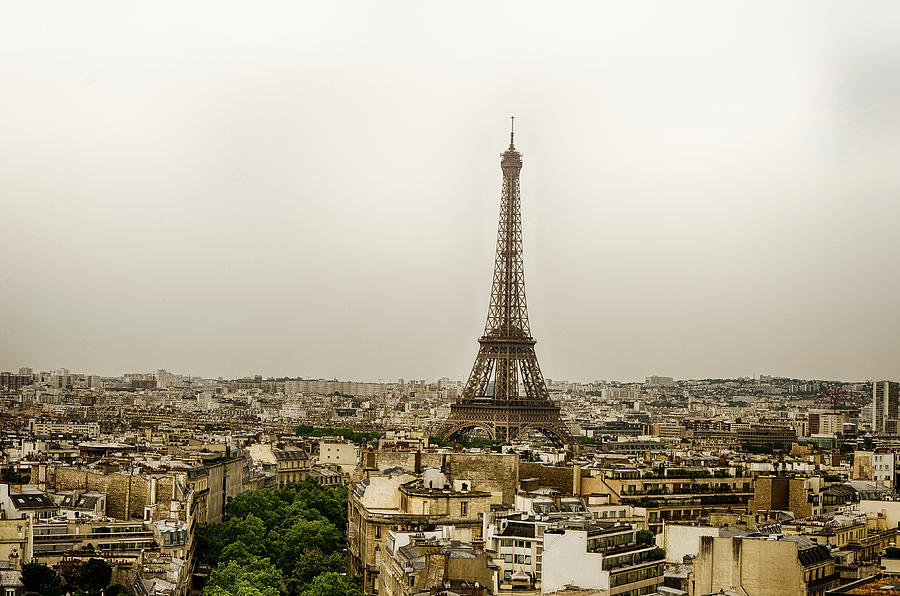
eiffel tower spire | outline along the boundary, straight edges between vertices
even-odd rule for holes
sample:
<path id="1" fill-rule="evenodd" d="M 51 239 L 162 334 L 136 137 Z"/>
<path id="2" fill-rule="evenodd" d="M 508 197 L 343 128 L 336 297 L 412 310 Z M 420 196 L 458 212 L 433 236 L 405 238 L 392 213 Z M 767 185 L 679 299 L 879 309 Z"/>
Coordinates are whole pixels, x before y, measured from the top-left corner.
<path id="1" fill-rule="evenodd" d="M 572 443 L 572 438 L 560 416 L 560 410 L 550 399 L 534 350 L 535 341 L 531 335 L 525 295 L 519 177 L 522 166 L 522 156 L 514 147 L 514 118 L 511 118 L 510 147 L 501 155 L 502 187 L 497 243 L 491 294 L 484 334 L 478 341 L 480 346 L 476 360 L 462 394 L 451 408 L 451 412 L 441 431 L 445 439 L 453 438 L 476 428 L 484 429 L 496 440 L 512 440 L 530 430 L 537 430 L 558 444 Z"/>

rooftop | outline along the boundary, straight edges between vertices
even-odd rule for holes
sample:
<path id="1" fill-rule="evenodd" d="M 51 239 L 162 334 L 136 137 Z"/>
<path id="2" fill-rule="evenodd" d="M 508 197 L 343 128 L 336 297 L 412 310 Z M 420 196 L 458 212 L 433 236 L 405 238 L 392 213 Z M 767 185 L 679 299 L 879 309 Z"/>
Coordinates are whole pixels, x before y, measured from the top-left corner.
<path id="1" fill-rule="evenodd" d="M 827 593 L 829 596 L 860 596 L 873 595 L 900 596 L 900 576 L 894 575 L 879 574 L 879 575 L 852 582 Z"/>
<path id="2" fill-rule="evenodd" d="M 12 505 L 18 510 L 56 508 L 57 506 L 52 500 L 42 493 L 36 492 L 19 493 L 11 490 L 9 496 Z"/>

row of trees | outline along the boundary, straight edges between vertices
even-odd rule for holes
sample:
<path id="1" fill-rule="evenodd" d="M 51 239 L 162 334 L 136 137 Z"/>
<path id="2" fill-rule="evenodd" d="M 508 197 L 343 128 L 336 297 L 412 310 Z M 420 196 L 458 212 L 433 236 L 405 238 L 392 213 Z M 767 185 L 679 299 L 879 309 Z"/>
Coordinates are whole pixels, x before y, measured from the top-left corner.
<path id="1" fill-rule="evenodd" d="M 198 529 L 198 553 L 202 562 L 214 566 L 202 596 L 361 596 L 356 583 L 346 576 L 347 561 L 344 548 L 346 527 L 347 487 L 326 488 L 311 480 L 306 480 L 275 491 L 267 489 L 244 492 L 231 499 L 226 506 L 226 516 L 222 523 L 201 525 Z"/>
<path id="2" fill-rule="evenodd" d="M 474 436 L 469 436 L 465 435 L 449 440 L 445 440 L 437 436 L 433 436 L 429 437 L 429 444 L 439 447 L 454 447 L 458 446 L 464 448 L 476 448 L 478 449 L 489 448 L 493 451 L 499 451 L 501 447 L 505 444 L 505 441 L 494 440 L 488 437 Z"/>
<path id="3" fill-rule="evenodd" d="M 312 437 L 335 436 L 339 436 L 356 444 L 362 444 L 370 442 L 383 436 L 383 433 L 374 431 L 357 431 L 352 429 L 346 428 L 316 427 L 309 425 L 301 425 L 296 428 L 295 434 L 299 436 Z"/>
<path id="4" fill-rule="evenodd" d="M 30 482 L 30 474 L 22 473 L 13 468 L 5 468 L 0 475 L 0 478 L 3 482 L 13 484 L 22 484 Z"/>
<path id="5" fill-rule="evenodd" d="M 106 596 L 130 596 L 133 592 L 122 586 L 109 587 L 112 576 L 112 568 L 105 560 L 98 558 L 92 558 L 75 566 L 66 567 L 61 574 L 47 565 L 39 562 L 23 563 L 21 571 L 21 580 L 24 586 L 24 596 L 61 596 L 69 592 L 74 596 L 98 596 L 105 590 Z"/>

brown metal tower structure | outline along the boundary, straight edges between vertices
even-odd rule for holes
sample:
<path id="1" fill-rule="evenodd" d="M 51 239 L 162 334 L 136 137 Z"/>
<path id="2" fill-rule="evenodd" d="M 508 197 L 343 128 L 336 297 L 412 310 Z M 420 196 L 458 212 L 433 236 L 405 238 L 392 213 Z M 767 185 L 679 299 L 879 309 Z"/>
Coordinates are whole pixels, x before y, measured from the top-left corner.
<path id="1" fill-rule="evenodd" d="M 522 166 L 521 154 L 514 148 L 514 128 L 511 127 L 510 146 L 501 156 L 503 178 L 497 246 L 490 302 L 484 334 L 479 340 L 480 347 L 474 365 L 462 394 L 451 407 L 451 413 L 441 429 L 443 439 L 451 439 L 477 428 L 485 429 L 494 440 L 513 440 L 531 430 L 539 431 L 558 445 L 572 444 L 573 439 L 560 415 L 560 409 L 551 400 L 537 360 L 534 347 L 536 342 L 531 335 L 526 305 L 522 251 L 522 235 L 519 176 Z"/>

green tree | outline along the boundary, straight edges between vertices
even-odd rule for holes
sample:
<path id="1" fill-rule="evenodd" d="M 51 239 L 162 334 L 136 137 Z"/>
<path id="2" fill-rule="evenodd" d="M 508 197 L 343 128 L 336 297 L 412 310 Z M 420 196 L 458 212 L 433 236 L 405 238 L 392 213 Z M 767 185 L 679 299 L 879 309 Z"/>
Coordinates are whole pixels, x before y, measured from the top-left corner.
<path id="1" fill-rule="evenodd" d="M 231 518 L 243 518 L 251 514 L 255 515 L 262 520 L 266 528 L 270 528 L 283 519 L 282 510 L 285 504 L 276 494 L 268 490 L 255 490 L 243 492 L 228 500 L 226 507 L 226 517 Z"/>
<path id="2" fill-rule="evenodd" d="M 532 450 L 527 449 L 520 452 L 519 455 L 520 460 L 526 462 L 534 462 L 539 461 L 539 458 L 534 454 Z"/>
<path id="3" fill-rule="evenodd" d="M 198 527 L 198 548 L 201 560 L 212 565 L 217 563 L 227 547 L 232 546 L 230 553 L 231 558 L 238 556 L 243 552 L 247 554 L 260 555 L 266 552 L 266 528 L 261 519 L 252 514 L 245 517 L 228 518 L 225 522 L 217 524 L 204 524 Z M 235 543 L 240 543 L 244 550 L 235 550 Z"/>
<path id="4" fill-rule="evenodd" d="M 23 563 L 21 567 L 21 581 L 24 586 L 24 590 L 25 594 L 37 594 L 43 596 L 55 596 L 62 593 L 61 581 L 55 570 L 45 564 L 36 562 Z"/>
<path id="5" fill-rule="evenodd" d="M 356 586 L 346 577 L 334 572 L 319 574 L 305 589 L 300 592 L 298 596 L 362 596 L 362 594 Z"/>
<path id="6" fill-rule="evenodd" d="M 270 536 L 271 549 L 275 554 L 275 559 L 281 569 L 288 570 L 293 568 L 294 563 L 305 550 L 317 550 L 326 555 L 330 555 L 340 547 L 342 536 L 335 526 L 326 520 L 307 520 L 299 519 L 291 527 Z"/>
<path id="7" fill-rule="evenodd" d="M 197 526 L 196 536 L 198 557 L 203 562 L 214 566 L 218 561 L 225 544 L 223 537 L 223 524 L 219 523 L 212 524 L 201 524 Z"/>
<path id="8" fill-rule="evenodd" d="M 308 588 L 319 575 L 344 571 L 347 563 L 342 549 L 346 525 L 347 491 L 346 487 L 328 488 L 308 479 L 274 491 L 266 489 L 242 493 L 227 502 L 225 520 L 221 523 L 200 525 L 197 533 L 199 557 L 205 562 L 215 566 L 203 596 L 268 596 L 279 591 L 295 595 Z"/>
<path id="9" fill-rule="evenodd" d="M 109 586 L 112 575 L 112 568 L 104 559 L 92 558 L 81 564 L 76 579 L 77 586 L 86 592 L 93 594 L 98 594 L 103 590 Z"/>
<path id="10" fill-rule="evenodd" d="M 13 468 L 7 468 L 2 471 L 2 481 L 7 483 L 16 484 L 24 484 L 30 482 L 30 474 L 24 474 Z"/>
<path id="11" fill-rule="evenodd" d="M 638 531 L 636 535 L 636 539 L 638 544 L 649 544 L 653 542 L 655 534 L 651 531 L 642 529 Z"/>
<path id="12" fill-rule="evenodd" d="M 298 585 L 304 586 L 312 582 L 316 576 L 324 573 L 333 572 L 339 573 L 345 570 L 347 566 L 347 560 L 341 552 L 334 552 L 328 555 L 323 554 L 319 549 L 307 549 L 299 555 L 293 567 L 292 577 Z"/>
<path id="13" fill-rule="evenodd" d="M 236 596 L 281 596 L 281 589 L 283 574 L 267 558 L 257 557 L 251 557 L 243 563 L 232 561 L 216 567 L 211 573 L 207 584 L 202 592 L 202 596 L 222 596 L 222 592 Z"/>
<path id="14" fill-rule="evenodd" d="M 265 551 L 266 547 L 266 527 L 261 519 L 253 514 L 251 514 L 244 518 L 234 518 L 225 522 L 224 537 L 228 544 L 235 542 L 241 542 L 253 553 L 261 553 Z"/>
<path id="15" fill-rule="evenodd" d="M 347 516 L 347 488 L 343 486 L 332 488 L 325 487 L 308 478 L 301 482 L 288 485 L 277 493 L 279 498 L 284 501 L 296 505 L 299 500 L 303 507 L 319 511 L 328 520 L 342 531 L 346 530 Z"/>
<path id="16" fill-rule="evenodd" d="M 246 544 L 240 541 L 238 541 L 226 545 L 222 550 L 218 558 L 218 564 L 226 564 L 232 561 L 243 564 L 256 555 L 248 548 Z"/>

